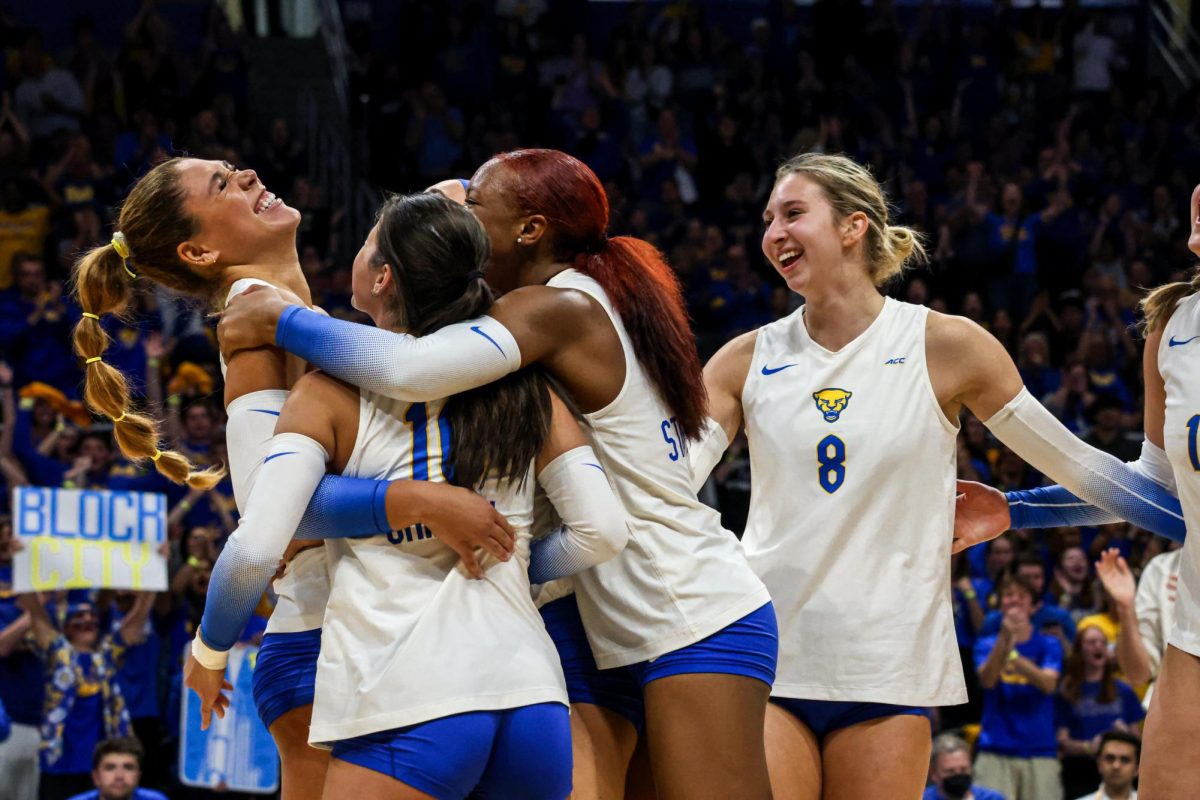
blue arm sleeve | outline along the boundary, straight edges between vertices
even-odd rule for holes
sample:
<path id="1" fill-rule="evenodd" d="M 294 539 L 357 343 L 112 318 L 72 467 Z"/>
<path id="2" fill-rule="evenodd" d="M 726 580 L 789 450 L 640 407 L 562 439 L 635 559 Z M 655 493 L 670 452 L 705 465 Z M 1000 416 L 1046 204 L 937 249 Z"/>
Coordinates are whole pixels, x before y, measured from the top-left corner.
<path id="1" fill-rule="evenodd" d="M 1125 519 L 1158 535 L 1180 542 L 1185 540 L 1186 530 L 1180 502 L 1165 489 L 1149 479 L 1143 479 L 1140 489 L 1151 496 L 1145 500 L 1132 494 L 1125 495 L 1113 494 L 1114 500 L 1120 503 L 1120 517 L 1088 503 L 1059 485 L 1005 493 L 1009 504 L 1012 528 L 1037 528 L 1067 526 L 1093 526 L 1113 523 Z"/>
<path id="2" fill-rule="evenodd" d="M 319 484 L 298 527 L 294 538 L 307 540 L 356 537 L 390 533 L 387 517 L 386 495 L 390 481 L 326 475 Z"/>
<path id="3" fill-rule="evenodd" d="M 300 306 L 288 306 L 276 325 L 276 344 L 326 372 L 354 385 L 391 398 L 412 402 L 429 402 L 485 385 L 521 368 L 521 357 L 518 344 L 510 332 L 496 320 L 486 316 L 449 325 L 427 335 L 418 337 L 330 318 Z"/>

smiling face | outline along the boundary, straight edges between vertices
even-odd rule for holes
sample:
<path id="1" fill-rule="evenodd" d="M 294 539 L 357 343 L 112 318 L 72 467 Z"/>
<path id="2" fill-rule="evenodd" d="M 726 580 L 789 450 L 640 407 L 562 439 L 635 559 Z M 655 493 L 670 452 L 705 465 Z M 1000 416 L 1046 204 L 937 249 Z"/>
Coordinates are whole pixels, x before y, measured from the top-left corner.
<path id="1" fill-rule="evenodd" d="M 289 206 L 263 185 L 253 170 L 238 170 L 226 162 L 184 158 L 177 166 L 179 181 L 184 193 L 184 208 L 198 223 L 197 233 L 180 247 L 180 252 L 189 266 L 205 268 L 221 265 L 258 263 L 281 249 L 294 248 L 295 232 L 300 220 L 300 213 Z"/>
<path id="2" fill-rule="evenodd" d="M 790 173 L 777 182 L 763 214 L 765 229 L 762 240 L 762 252 L 793 291 L 802 294 L 818 279 L 821 268 L 830 268 L 841 260 L 843 254 L 842 239 L 832 207 L 820 185 L 803 174 Z"/>

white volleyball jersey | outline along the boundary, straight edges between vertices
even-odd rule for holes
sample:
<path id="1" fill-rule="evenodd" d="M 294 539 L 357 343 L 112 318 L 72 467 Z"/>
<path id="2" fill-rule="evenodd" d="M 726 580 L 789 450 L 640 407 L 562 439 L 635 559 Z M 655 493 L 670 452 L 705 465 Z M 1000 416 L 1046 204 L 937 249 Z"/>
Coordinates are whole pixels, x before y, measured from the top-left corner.
<path id="1" fill-rule="evenodd" d="M 780 631 L 780 655 L 773 695 L 792 698 L 926 706 L 959 704 L 968 700 L 955 635 L 951 598 L 950 561 L 954 512 L 957 428 L 942 413 L 930 382 L 925 353 L 926 308 L 887 299 L 880 314 L 860 336 L 835 353 L 812 341 L 804 323 L 804 308 L 759 330 L 742 397 L 751 460 L 752 496 L 743 541 L 749 562 L 771 591 Z"/>
<path id="2" fill-rule="evenodd" d="M 241 395 L 227 407 L 228 422 L 226 436 L 230 475 L 239 512 L 248 498 L 262 461 L 269 449 L 276 422 L 288 394 L 287 390 L 264 390 Z M 266 633 L 286 633 L 306 631 L 321 627 L 329 590 L 326 555 L 323 547 L 313 547 L 297 553 L 286 566 L 284 574 L 272 584 L 277 600 L 266 629 Z M 263 281 L 249 278 L 236 281 L 229 289 L 225 302 L 254 285 L 271 285 Z M 223 375 L 227 372 L 223 357 L 220 363 Z"/>
<path id="3" fill-rule="evenodd" d="M 535 480 L 531 473 L 522 487 L 487 482 L 481 491 L 508 520 L 517 533 L 514 557 L 502 564 L 488 558 L 485 579 L 473 580 L 457 567 L 458 556 L 422 524 L 378 537 L 328 540 L 331 587 L 318 662 L 310 742 L 324 743 L 413 724 L 467 711 L 498 710 L 545 702 L 568 703 L 557 652 L 533 603 L 527 573 Z M 445 402 L 409 403 L 361 391 L 357 440 L 344 475 L 364 478 L 443 480 L 448 461 L 449 423 L 441 414 Z"/>
<path id="4" fill-rule="evenodd" d="M 581 616 L 598 666 L 605 669 L 652 659 L 710 636 L 770 601 L 769 593 L 750 568 L 735 536 L 721 527 L 718 513 L 697 500 L 691 481 L 685 441 L 671 413 L 640 366 L 628 335 L 602 287 L 593 279 L 571 268 L 553 277 L 547 285 L 583 291 L 597 301 L 608 314 L 620 338 L 625 360 L 625 379 L 621 391 L 607 407 L 585 416 L 590 425 L 587 437 L 630 517 L 628 544 L 619 556 L 575 576 L 574 582 Z"/>
<path id="5" fill-rule="evenodd" d="M 1188 534 L 1182 550 L 1175 606 L 1175 626 L 1168 643 L 1200 658 L 1200 518 L 1200 293 L 1190 295 L 1178 305 L 1165 326 L 1158 353 L 1159 367 L 1166 387 L 1166 410 L 1164 426 L 1164 445 L 1174 473 Z"/>

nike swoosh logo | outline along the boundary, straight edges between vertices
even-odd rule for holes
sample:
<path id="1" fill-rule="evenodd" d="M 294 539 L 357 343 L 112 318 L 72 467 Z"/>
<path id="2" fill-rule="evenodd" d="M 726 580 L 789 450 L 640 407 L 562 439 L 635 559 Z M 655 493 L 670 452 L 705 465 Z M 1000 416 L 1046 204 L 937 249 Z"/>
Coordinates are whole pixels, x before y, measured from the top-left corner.
<path id="1" fill-rule="evenodd" d="M 1200 337 L 1200 335 L 1196 335 L 1186 340 L 1180 341 L 1176 341 L 1172 335 L 1171 339 L 1169 341 L 1169 346 L 1172 347 L 1184 345 Z"/>
<path id="2" fill-rule="evenodd" d="M 287 455 L 296 454 L 297 451 L 285 451 L 285 452 L 268 455 L 264 460 L 264 463 L 268 462 L 276 458 Z"/>
<path id="3" fill-rule="evenodd" d="M 486 339 L 495 346 L 497 350 L 499 350 L 501 354 L 506 356 L 505 352 L 501 346 L 491 337 L 478 326 L 472 326 L 470 330 L 478 334 Z"/>
<path id="4" fill-rule="evenodd" d="M 595 463 L 585 462 L 585 466 L 593 467 L 597 469 L 606 474 L 605 470 L 599 465 Z"/>
<path id="5" fill-rule="evenodd" d="M 761 371 L 764 376 L 774 374 L 797 365 L 793 363 L 794 364 L 788 364 L 775 368 L 770 368 L 764 364 Z"/>
<path id="6" fill-rule="evenodd" d="M 271 410 L 261 409 L 250 409 L 255 412 L 267 414 L 269 415 L 280 416 L 280 412 Z"/>

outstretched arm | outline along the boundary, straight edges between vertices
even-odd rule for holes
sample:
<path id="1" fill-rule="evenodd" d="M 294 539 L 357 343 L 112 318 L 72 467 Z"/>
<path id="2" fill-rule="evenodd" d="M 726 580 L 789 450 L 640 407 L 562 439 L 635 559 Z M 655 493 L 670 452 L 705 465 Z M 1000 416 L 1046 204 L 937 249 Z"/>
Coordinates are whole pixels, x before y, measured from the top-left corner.
<path id="1" fill-rule="evenodd" d="M 943 406 L 961 404 L 972 410 L 996 437 L 1024 460 L 1081 499 L 1148 530 L 1167 531 L 1173 500 L 1165 488 L 1115 457 L 1091 447 L 1073 435 L 1024 388 L 1014 363 L 997 340 L 977 325 L 965 319 L 932 314 L 927 340 L 931 376 Z M 989 539 L 1006 530 L 1006 526 L 993 531 Z"/>

